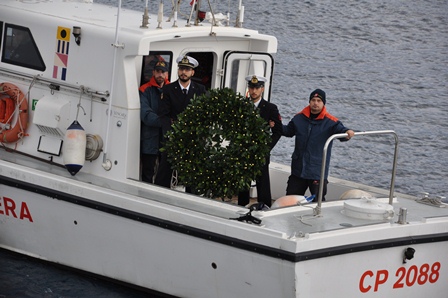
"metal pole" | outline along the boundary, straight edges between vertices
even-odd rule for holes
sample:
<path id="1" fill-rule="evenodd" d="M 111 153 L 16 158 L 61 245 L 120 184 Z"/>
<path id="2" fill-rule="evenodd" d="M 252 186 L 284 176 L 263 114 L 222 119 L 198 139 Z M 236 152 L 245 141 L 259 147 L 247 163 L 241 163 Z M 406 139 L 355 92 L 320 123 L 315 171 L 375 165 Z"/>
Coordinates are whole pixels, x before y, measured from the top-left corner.
<path id="1" fill-rule="evenodd" d="M 334 139 L 339 138 L 344 138 L 348 136 L 345 132 L 340 134 L 335 134 L 328 138 L 324 146 L 323 151 L 321 172 L 320 179 L 318 199 L 318 204 L 315 210 L 316 215 L 321 215 L 321 207 L 322 203 L 323 191 L 325 176 L 325 171 L 327 156 L 327 151 L 328 147 Z M 393 199 L 395 179 L 396 169 L 398 150 L 398 137 L 396 133 L 392 130 L 385 130 L 381 131 L 375 131 L 359 132 L 355 132 L 354 136 L 366 135 L 389 134 L 393 134 L 395 139 L 395 144 L 393 164 L 391 182 L 390 186 L 389 199 L 389 204 L 392 205 L 393 203 Z"/>

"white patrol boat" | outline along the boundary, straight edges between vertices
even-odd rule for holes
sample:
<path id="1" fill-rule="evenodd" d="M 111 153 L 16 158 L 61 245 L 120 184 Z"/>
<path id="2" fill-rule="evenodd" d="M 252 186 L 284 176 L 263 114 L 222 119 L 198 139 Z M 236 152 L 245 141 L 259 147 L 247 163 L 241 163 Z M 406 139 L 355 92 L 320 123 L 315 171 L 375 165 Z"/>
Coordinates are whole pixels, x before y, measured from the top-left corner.
<path id="1" fill-rule="evenodd" d="M 264 98 L 269 99 L 273 70 L 273 55 L 277 49 L 277 39 L 243 27 L 244 5 L 240 2 L 235 13 L 200 12 L 200 1 L 189 11 L 184 13 L 191 21 L 179 20 L 177 3 L 169 16 L 163 16 L 162 0 L 159 11 L 151 15 L 147 9 L 138 12 L 85 1 L 48 0 L 2 0 L 0 4 L 0 247 L 9 250 L 170 296 L 189 297 L 445 297 L 448 290 L 448 208 L 441 198 L 416 198 L 394 192 L 396 156 L 391 156 L 393 167 L 390 184 L 385 190 L 331 178 L 326 202 L 305 204 L 284 202 L 283 196 L 290 166 L 271 163 L 271 180 L 275 205 L 290 205 L 266 210 L 256 210 L 140 182 L 140 108 L 138 87 L 146 82 L 153 60 L 162 57 L 170 64 L 171 81 L 176 79 L 175 57 L 187 54 L 200 61 L 195 77 L 208 88 L 230 87 L 244 95 L 247 74 L 262 73 L 267 79 Z M 354 136 L 374 137 L 380 134 L 389 136 L 397 154 L 398 138 L 392 130 L 358 133 Z M 345 136 L 336 134 L 328 142 Z M 208 1 L 201 6 L 212 8 Z"/>

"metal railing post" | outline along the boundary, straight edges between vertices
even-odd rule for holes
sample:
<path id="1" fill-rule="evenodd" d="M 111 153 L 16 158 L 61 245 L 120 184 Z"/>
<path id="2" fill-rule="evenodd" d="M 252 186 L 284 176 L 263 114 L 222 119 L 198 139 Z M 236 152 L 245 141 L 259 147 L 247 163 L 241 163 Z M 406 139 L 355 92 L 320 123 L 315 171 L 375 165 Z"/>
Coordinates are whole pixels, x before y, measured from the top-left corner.
<path id="1" fill-rule="evenodd" d="M 337 138 L 344 138 L 348 136 L 345 132 L 340 134 L 335 134 L 328 138 L 324 146 L 323 151 L 321 172 L 320 179 L 318 199 L 318 203 L 315 209 L 316 216 L 321 214 L 321 207 L 322 203 L 323 191 L 325 176 L 325 170 L 327 158 L 327 153 L 328 147 L 333 140 Z M 373 131 L 359 132 L 355 132 L 354 136 L 366 135 L 389 134 L 393 134 L 395 139 L 395 144 L 393 164 L 391 182 L 389 194 L 389 204 L 392 205 L 393 203 L 393 198 L 395 179 L 397 159 L 398 149 L 398 137 L 396 133 L 392 130 L 384 130 L 382 131 Z"/>

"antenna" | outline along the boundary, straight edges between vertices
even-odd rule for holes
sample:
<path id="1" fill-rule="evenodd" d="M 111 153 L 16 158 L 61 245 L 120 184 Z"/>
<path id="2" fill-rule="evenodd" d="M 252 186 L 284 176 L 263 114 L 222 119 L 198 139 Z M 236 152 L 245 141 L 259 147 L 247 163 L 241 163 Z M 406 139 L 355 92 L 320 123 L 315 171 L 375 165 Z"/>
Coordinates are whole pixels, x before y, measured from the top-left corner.
<path id="1" fill-rule="evenodd" d="M 146 2 L 144 12 L 142 19 L 142 26 L 141 24 L 140 28 L 148 28 L 149 21 L 148 8 L 148 0 L 146 0 Z"/>
<path id="2" fill-rule="evenodd" d="M 236 24 L 235 27 L 237 27 L 241 28 L 242 26 L 243 21 L 244 17 L 244 6 L 242 4 L 242 0 L 240 0 L 239 3 L 239 8 L 236 20 Z"/>

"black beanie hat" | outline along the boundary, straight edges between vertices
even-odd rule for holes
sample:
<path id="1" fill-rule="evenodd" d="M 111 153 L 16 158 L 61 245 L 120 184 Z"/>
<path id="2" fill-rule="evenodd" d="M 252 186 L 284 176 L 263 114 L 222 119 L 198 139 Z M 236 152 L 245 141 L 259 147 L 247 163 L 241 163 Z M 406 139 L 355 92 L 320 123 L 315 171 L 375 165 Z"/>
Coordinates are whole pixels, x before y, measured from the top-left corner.
<path id="1" fill-rule="evenodd" d="M 312 92 L 311 93 L 309 99 L 310 100 L 314 97 L 319 97 L 323 102 L 325 106 L 326 103 L 326 95 L 324 91 L 320 89 L 317 89 Z"/>

